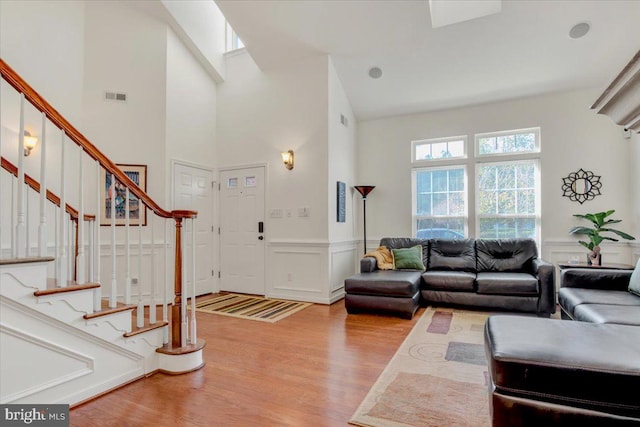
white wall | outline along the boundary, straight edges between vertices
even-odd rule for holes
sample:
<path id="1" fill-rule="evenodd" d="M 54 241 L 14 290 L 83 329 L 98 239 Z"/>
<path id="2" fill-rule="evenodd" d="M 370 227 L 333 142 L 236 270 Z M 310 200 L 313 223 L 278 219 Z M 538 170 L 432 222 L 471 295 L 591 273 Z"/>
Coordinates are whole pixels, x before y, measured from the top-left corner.
<path id="1" fill-rule="evenodd" d="M 629 142 L 623 138 L 621 129 L 606 117 L 597 115 L 588 108 L 597 97 L 598 91 L 584 90 L 521 99 L 457 109 L 360 122 L 358 126 L 358 157 L 359 179 L 377 187 L 367 200 L 367 233 L 374 240 L 387 236 L 411 236 L 411 140 L 468 134 L 471 145 L 475 133 L 515 129 L 537 126 L 541 127 L 542 211 L 542 254 L 552 257 L 547 247 L 557 242 L 566 243 L 577 253 L 582 253 L 581 249 L 568 234 L 569 227 L 580 223 L 570 215 L 616 209 L 615 217 L 622 220 L 621 229 L 631 231 L 633 224 L 629 163 Z M 562 178 L 581 168 L 602 176 L 602 195 L 581 205 L 561 195 Z M 628 262 L 628 246 L 625 242 L 626 251 L 615 245 L 603 245 L 603 257 L 610 261 Z M 607 250 L 615 252 L 608 258 Z M 565 253 L 553 256 L 565 257 Z M 469 224 L 476 223 L 472 217 Z"/>
<path id="2" fill-rule="evenodd" d="M 170 28 L 167 32 L 166 77 L 166 150 L 168 163 L 165 168 L 167 208 L 171 208 L 171 160 L 179 160 L 213 168 L 216 157 L 216 84 Z"/>
<path id="3" fill-rule="evenodd" d="M 104 1 L 86 2 L 86 41 L 84 85 L 84 133 L 104 154 L 116 163 L 137 164 L 147 164 L 147 193 L 162 206 L 166 206 L 164 187 L 165 161 L 166 43 L 166 25 L 120 2 Z M 127 101 L 123 103 L 104 100 L 105 90 L 127 94 Z"/>
<path id="4" fill-rule="evenodd" d="M 76 1 L 55 2 L 42 0 L 26 1 L 2 0 L 0 4 L 0 55 L 5 62 L 19 74 L 42 96 L 70 121 L 77 125 L 81 124 L 82 112 L 82 85 L 84 45 L 84 2 Z"/>
<path id="5" fill-rule="evenodd" d="M 224 53 L 226 48 L 225 43 L 226 20 L 214 1 L 191 1 L 161 0 L 162 4 L 173 18 L 169 23 L 178 36 L 182 38 L 185 45 L 191 52 L 193 56 L 199 60 L 204 68 L 210 72 L 220 83 L 225 75 Z"/>
<path id="6" fill-rule="evenodd" d="M 264 163 L 268 165 L 267 213 L 270 209 L 291 209 L 293 216 L 274 219 L 267 217 L 265 227 L 269 239 L 327 239 L 328 230 L 327 196 L 327 146 L 328 132 L 327 127 L 328 101 L 327 56 L 314 57 L 265 74 L 255 64 L 247 53 L 240 53 L 227 57 L 227 80 L 218 87 L 218 114 L 217 118 L 219 167 Z M 295 153 L 295 168 L 287 171 L 282 164 L 280 153 L 292 148 Z M 309 217 L 297 217 L 297 210 L 301 207 L 309 207 Z"/>
<path id="7" fill-rule="evenodd" d="M 640 258 L 640 134 L 633 133 L 632 138 L 626 142 L 630 145 L 630 154 L 629 158 L 630 162 L 630 178 L 631 192 L 632 214 L 634 226 L 632 234 L 636 239 L 633 243 L 633 255 L 632 262 Z"/>
<path id="8" fill-rule="evenodd" d="M 358 184 L 355 180 L 356 172 L 355 168 L 356 154 L 356 135 L 357 123 L 350 104 L 331 60 L 329 61 L 328 68 L 329 90 L 328 137 L 328 172 L 329 176 L 328 185 L 329 194 L 328 203 L 329 227 L 329 240 L 334 241 L 352 241 L 356 235 L 355 223 L 357 215 L 357 209 L 361 207 L 359 203 L 354 203 L 355 198 L 353 186 Z M 346 222 L 340 224 L 336 219 L 337 207 L 336 194 L 337 180 L 345 183 L 347 188 L 346 205 Z M 347 118 L 347 127 L 341 123 L 341 115 Z"/>

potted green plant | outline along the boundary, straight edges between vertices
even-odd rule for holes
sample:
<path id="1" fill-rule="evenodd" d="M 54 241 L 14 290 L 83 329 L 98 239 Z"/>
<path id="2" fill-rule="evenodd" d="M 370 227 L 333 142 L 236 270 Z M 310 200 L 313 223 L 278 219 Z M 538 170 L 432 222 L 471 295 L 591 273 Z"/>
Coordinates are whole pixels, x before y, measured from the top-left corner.
<path id="1" fill-rule="evenodd" d="M 615 241 L 620 241 L 617 238 L 605 235 L 602 233 L 612 233 L 626 240 L 635 240 L 635 237 L 616 229 L 610 228 L 611 224 L 621 223 L 621 220 L 608 219 L 616 210 L 611 210 L 604 212 L 581 214 L 575 214 L 572 216 L 587 220 L 592 223 L 592 227 L 582 226 L 577 226 L 570 228 L 569 235 L 582 235 L 587 236 L 589 242 L 580 240 L 579 243 L 590 251 L 587 255 L 587 264 L 600 265 L 602 262 L 600 250 L 600 245 L 604 240 Z"/>

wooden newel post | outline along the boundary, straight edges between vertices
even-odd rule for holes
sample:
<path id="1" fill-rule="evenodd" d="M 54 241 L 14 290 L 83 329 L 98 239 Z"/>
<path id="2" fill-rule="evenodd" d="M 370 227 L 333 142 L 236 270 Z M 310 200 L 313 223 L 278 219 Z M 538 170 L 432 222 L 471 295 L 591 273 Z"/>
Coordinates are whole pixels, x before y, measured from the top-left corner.
<path id="1" fill-rule="evenodd" d="M 175 239 L 175 272 L 174 289 L 175 297 L 171 313 L 171 343 L 173 347 L 182 347 L 182 332 L 181 328 L 182 322 L 182 236 L 181 238 L 182 221 L 182 217 L 174 217 L 176 230 Z"/>

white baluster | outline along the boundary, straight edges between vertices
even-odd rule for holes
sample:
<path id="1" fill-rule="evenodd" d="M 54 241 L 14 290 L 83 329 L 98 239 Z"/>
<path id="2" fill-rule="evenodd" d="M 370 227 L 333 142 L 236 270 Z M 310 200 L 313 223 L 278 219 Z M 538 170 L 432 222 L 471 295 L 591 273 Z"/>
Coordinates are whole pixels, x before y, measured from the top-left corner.
<path id="1" fill-rule="evenodd" d="M 87 225 L 88 227 L 88 246 L 87 244 L 88 252 L 87 257 L 88 263 L 87 268 L 88 266 L 88 276 L 87 281 L 91 283 L 95 283 L 94 280 L 94 235 L 95 221 L 88 221 Z"/>
<path id="2" fill-rule="evenodd" d="M 42 114 L 42 124 L 40 150 L 41 152 L 40 177 L 40 222 L 38 232 L 38 256 L 43 257 L 47 255 L 46 225 L 47 221 L 46 206 L 47 197 L 46 196 L 47 189 L 46 180 L 46 151 L 47 147 L 46 138 L 46 116 L 44 112 Z"/>
<path id="3" fill-rule="evenodd" d="M 67 242 L 67 251 L 68 255 L 67 260 L 68 263 L 67 268 L 67 274 L 68 280 L 75 281 L 74 267 L 75 263 L 75 255 L 74 234 L 75 230 L 74 223 L 70 212 L 68 215 Z"/>
<path id="4" fill-rule="evenodd" d="M 67 257 L 65 241 L 67 235 L 66 228 L 67 223 L 66 216 L 66 193 L 65 189 L 66 185 L 65 170 L 65 139 L 66 135 L 63 130 L 61 133 L 61 148 L 60 171 L 61 169 L 60 202 L 59 229 L 58 255 L 57 257 L 58 269 L 57 286 L 62 287 L 66 287 L 68 278 L 67 271 Z"/>
<path id="5" fill-rule="evenodd" d="M 95 254 L 95 282 L 101 285 L 101 230 L 100 223 L 97 223 L 95 227 L 95 243 L 96 247 Z M 97 195 L 96 204 L 96 211 L 98 214 L 96 217 L 96 221 L 101 221 L 101 217 L 105 214 L 101 210 L 101 195 L 100 186 L 105 185 L 105 183 L 101 182 L 101 164 L 96 160 L 96 178 L 97 186 L 96 197 Z M 97 311 L 101 310 L 102 285 L 94 293 L 94 310 Z M 106 191 L 105 196 L 106 198 Z"/>
<path id="6" fill-rule="evenodd" d="M 191 218 L 191 245 L 192 277 L 192 284 L 191 307 L 191 343 L 196 345 L 197 341 L 196 311 L 196 260 L 195 256 L 196 242 L 196 222 L 195 218 Z"/>
<path id="7" fill-rule="evenodd" d="M 115 205 L 116 201 L 115 195 L 116 191 L 116 178 L 114 174 L 111 174 L 111 188 L 108 190 L 111 191 L 111 196 L 110 200 L 111 204 L 110 208 L 111 222 L 111 253 L 112 275 L 111 286 L 110 307 L 114 309 L 117 305 L 117 287 L 116 254 L 116 223 L 115 219 L 116 213 Z"/>
<path id="8" fill-rule="evenodd" d="M 30 210 L 29 203 L 29 187 L 25 182 L 24 186 L 25 206 L 25 256 L 30 257 L 31 250 L 30 243 L 30 222 L 29 214 Z"/>
<path id="9" fill-rule="evenodd" d="M 128 186 L 125 192 L 125 234 L 126 232 L 125 241 L 125 268 L 126 272 L 125 291 L 125 304 L 131 304 L 131 293 L 132 283 L 130 271 L 130 257 L 131 259 L 130 250 L 130 205 L 129 200 L 130 194 Z"/>
<path id="10" fill-rule="evenodd" d="M 84 195 L 83 156 L 83 148 L 79 146 L 78 173 L 79 180 L 78 183 L 78 188 L 79 194 L 78 198 L 79 202 L 78 206 L 77 235 L 77 241 L 76 278 L 77 284 L 82 284 L 86 283 L 86 268 L 85 251 L 84 220 Z"/>
<path id="11" fill-rule="evenodd" d="M 151 267 L 150 290 L 149 319 L 149 322 L 152 324 L 156 323 L 156 279 L 155 270 L 156 266 L 155 253 L 155 240 L 154 219 L 154 215 L 152 214 L 150 215 L 151 237 Z"/>
<path id="12" fill-rule="evenodd" d="M 170 246 L 167 239 L 168 236 L 167 229 L 170 225 L 170 220 L 163 220 L 164 232 L 164 241 L 163 245 L 164 251 L 164 278 L 163 291 L 162 310 L 163 322 L 168 322 L 168 279 L 169 275 L 168 268 L 168 251 Z M 163 344 L 168 344 L 168 339 L 169 333 L 168 328 L 164 328 L 163 339 Z"/>
<path id="13" fill-rule="evenodd" d="M 142 328 L 144 325 L 144 307 L 142 297 L 142 230 L 142 217 L 141 200 L 138 200 L 138 218 L 139 222 L 138 227 L 138 290 L 137 319 L 137 327 Z"/>
<path id="14" fill-rule="evenodd" d="M 16 239 L 16 258 L 21 258 L 26 256 L 26 239 L 25 216 L 25 207 L 24 168 L 24 151 L 25 147 L 24 142 L 24 107 L 25 99 L 24 94 L 20 94 L 20 109 L 18 145 L 18 166 L 17 208 Z"/>
<path id="15" fill-rule="evenodd" d="M 13 258 L 17 258 L 16 235 L 16 227 L 17 207 L 16 209 L 17 202 L 16 197 L 17 199 L 17 179 L 12 175 L 10 176 L 11 186 L 11 209 L 10 213 L 11 223 L 11 255 Z"/>

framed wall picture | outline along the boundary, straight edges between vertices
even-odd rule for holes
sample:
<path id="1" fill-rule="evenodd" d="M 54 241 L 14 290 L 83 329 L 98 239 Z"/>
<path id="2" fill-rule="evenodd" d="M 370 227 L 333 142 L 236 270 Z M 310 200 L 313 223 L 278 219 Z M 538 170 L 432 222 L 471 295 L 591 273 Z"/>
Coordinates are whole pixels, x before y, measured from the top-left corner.
<path id="1" fill-rule="evenodd" d="M 116 179 L 114 183 L 113 175 L 102 169 L 100 191 L 101 191 L 100 226 L 111 226 L 111 207 L 112 195 L 115 195 L 115 224 L 122 227 L 126 222 L 126 187 Z M 132 226 L 141 224 L 146 227 L 146 208 L 133 193 L 129 192 L 129 222 Z M 146 165 L 121 164 L 116 165 L 135 183 L 146 193 Z"/>
<path id="2" fill-rule="evenodd" d="M 346 222 L 346 183 L 338 181 L 337 184 L 337 222 L 342 222 L 342 223 Z"/>

